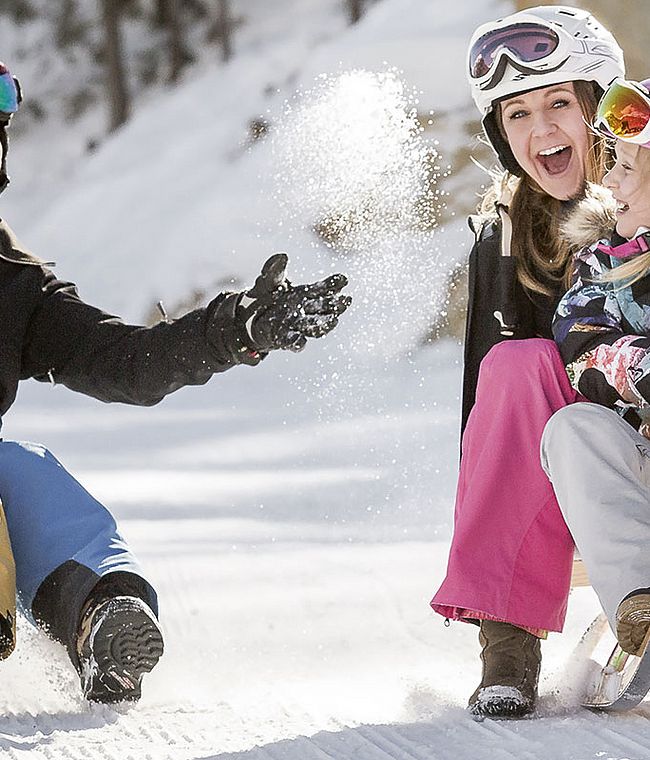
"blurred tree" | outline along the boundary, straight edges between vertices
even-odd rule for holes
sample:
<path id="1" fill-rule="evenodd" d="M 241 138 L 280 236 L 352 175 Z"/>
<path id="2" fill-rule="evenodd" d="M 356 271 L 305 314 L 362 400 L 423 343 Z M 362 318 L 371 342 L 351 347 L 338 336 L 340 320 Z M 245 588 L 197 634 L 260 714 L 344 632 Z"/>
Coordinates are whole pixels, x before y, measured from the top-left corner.
<path id="1" fill-rule="evenodd" d="M 123 8 L 123 0 L 101 0 L 104 31 L 105 49 L 105 76 L 109 107 L 109 131 L 114 131 L 128 120 L 130 112 L 130 98 L 124 60 L 120 21 Z"/>
<path id="2" fill-rule="evenodd" d="M 57 14 L 52 16 L 52 23 L 54 26 L 54 33 L 57 46 L 61 49 L 75 45 L 85 45 L 87 41 L 86 38 L 86 27 L 79 15 L 76 0 L 62 0 Z"/>
<path id="3" fill-rule="evenodd" d="M 9 13 L 18 24 L 34 20 L 38 15 L 36 11 L 28 0 L 14 0 L 10 3 L 3 0 L 0 4 L 0 12 L 5 13 Z"/>
<path id="4" fill-rule="evenodd" d="M 346 4 L 348 8 L 348 13 L 351 25 L 359 21 L 362 15 L 363 11 L 364 0 L 346 0 Z"/>
<path id="5" fill-rule="evenodd" d="M 230 0 L 217 0 L 217 12 L 213 22 L 209 28 L 207 37 L 210 42 L 219 41 L 222 51 L 222 59 L 225 63 L 233 56 L 232 34 L 234 23 L 231 8 Z"/>
<path id="6" fill-rule="evenodd" d="M 156 7 L 155 20 L 158 26 L 164 29 L 166 33 L 169 68 L 168 82 L 174 83 L 178 81 L 184 68 L 189 64 L 194 62 L 194 58 L 186 46 L 184 39 L 180 0 L 156 0 Z"/>
<path id="7" fill-rule="evenodd" d="M 377 0 L 345 0 L 348 15 L 351 25 L 359 21 L 363 15 L 368 5 L 372 2 L 377 2 Z"/>

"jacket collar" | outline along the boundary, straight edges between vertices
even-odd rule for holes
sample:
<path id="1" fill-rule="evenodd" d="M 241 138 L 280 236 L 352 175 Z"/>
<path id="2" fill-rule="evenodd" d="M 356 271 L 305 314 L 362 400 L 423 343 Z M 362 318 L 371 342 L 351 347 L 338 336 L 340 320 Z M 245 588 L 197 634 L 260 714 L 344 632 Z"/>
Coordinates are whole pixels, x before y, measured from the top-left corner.
<path id="1" fill-rule="evenodd" d="M 592 246 L 602 240 L 610 241 L 616 222 L 616 202 L 610 191 L 603 187 L 593 184 L 588 184 L 583 197 L 573 203 L 560 227 L 560 233 L 572 252 L 576 252 Z M 622 238 L 621 243 L 625 242 Z"/>
<path id="2" fill-rule="evenodd" d="M 645 231 L 630 240 L 624 238 L 615 231 L 611 234 L 610 246 L 600 241 L 596 246 L 598 250 L 608 255 L 618 259 L 628 258 L 632 256 L 650 251 L 650 231 Z"/>

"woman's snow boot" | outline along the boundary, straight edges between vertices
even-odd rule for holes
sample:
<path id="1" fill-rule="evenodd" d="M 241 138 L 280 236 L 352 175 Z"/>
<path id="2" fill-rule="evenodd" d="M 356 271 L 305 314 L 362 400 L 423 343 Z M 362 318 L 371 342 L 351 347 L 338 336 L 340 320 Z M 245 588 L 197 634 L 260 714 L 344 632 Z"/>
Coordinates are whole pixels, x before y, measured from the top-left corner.
<path id="1" fill-rule="evenodd" d="M 483 620 L 480 625 L 479 641 L 483 647 L 481 657 L 483 664 L 483 673 L 481 682 L 469 701 L 469 710 L 475 715 L 489 717 L 501 717 L 505 718 L 520 717 L 529 713 L 534 709 L 537 696 L 538 679 L 541 663 L 541 650 L 539 638 L 509 623 Z"/>

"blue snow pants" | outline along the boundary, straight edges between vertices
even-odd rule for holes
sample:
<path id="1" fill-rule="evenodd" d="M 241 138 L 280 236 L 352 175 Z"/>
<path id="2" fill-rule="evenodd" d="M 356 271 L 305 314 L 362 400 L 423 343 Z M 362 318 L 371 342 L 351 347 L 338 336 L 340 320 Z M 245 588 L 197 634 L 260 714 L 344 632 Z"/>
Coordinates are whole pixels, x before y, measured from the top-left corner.
<path id="1" fill-rule="evenodd" d="M 157 615 L 157 602 L 155 591 L 145 579 L 139 563 L 120 534 L 112 514 L 79 484 L 47 449 L 38 444 L 0 440 L 0 500 L 4 508 L 16 566 L 16 583 L 19 602 L 27 614 L 65 644 L 74 660 L 73 646 L 82 608 L 89 595 L 100 582 L 115 582 L 115 593 L 133 593 L 144 599 Z"/>

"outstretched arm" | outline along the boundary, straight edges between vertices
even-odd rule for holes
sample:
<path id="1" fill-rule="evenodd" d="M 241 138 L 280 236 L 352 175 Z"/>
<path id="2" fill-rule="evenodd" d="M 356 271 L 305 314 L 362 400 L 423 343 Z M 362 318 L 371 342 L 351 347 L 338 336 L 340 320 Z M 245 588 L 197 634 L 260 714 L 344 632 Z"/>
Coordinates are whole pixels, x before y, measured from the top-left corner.
<path id="1" fill-rule="evenodd" d="M 277 263 L 271 269 L 274 276 L 270 279 L 264 269 L 254 288 L 246 293 L 221 294 L 205 308 L 197 309 L 176 320 L 147 327 L 126 324 L 119 319 L 83 302 L 72 284 L 58 281 L 50 271 L 45 273 L 38 305 L 31 318 L 24 348 L 21 376 L 54 381 L 103 401 L 114 401 L 142 405 L 153 405 L 168 394 L 185 385 L 203 384 L 214 374 L 241 363 L 256 365 L 271 350 L 278 348 L 300 349 L 309 337 L 319 337 L 334 328 L 339 314 L 349 305 L 349 298 L 336 294 L 346 282 L 342 276 L 336 276 L 336 290 L 324 283 L 294 287 L 284 277 L 284 267 L 279 271 Z"/>

